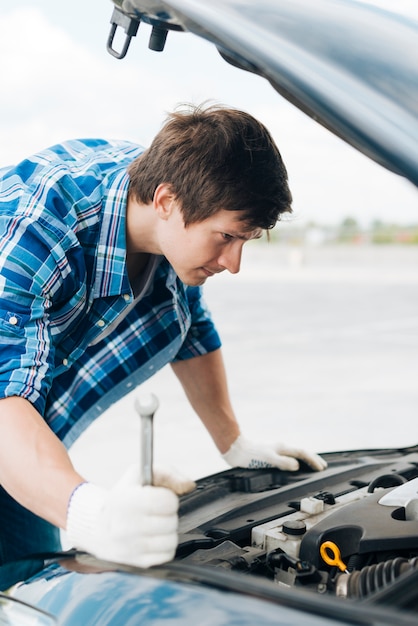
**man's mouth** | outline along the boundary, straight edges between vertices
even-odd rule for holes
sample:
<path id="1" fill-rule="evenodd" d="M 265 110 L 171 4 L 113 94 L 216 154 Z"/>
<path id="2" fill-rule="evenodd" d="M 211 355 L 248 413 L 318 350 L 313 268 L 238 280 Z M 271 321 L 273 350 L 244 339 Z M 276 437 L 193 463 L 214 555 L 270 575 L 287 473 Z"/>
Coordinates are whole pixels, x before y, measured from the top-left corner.
<path id="1" fill-rule="evenodd" d="M 203 266 L 202 268 L 201 268 L 207 277 L 210 277 L 220 272 L 221 270 L 215 271 L 217 270 L 211 270 L 208 268 Z"/>

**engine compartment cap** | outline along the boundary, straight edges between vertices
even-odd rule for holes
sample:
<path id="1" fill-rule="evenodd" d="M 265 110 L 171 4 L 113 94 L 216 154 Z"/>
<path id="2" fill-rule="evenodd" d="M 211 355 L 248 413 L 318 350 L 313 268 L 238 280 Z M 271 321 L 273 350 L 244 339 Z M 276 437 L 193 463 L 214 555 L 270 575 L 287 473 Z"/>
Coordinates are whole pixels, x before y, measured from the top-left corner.
<path id="1" fill-rule="evenodd" d="M 418 498 L 418 477 L 407 482 L 400 486 L 396 487 L 384 495 L 382 497 L 378 502 L 380 505 L 387 506 L 400 506 L 405 507 L 408 502 Z"/>

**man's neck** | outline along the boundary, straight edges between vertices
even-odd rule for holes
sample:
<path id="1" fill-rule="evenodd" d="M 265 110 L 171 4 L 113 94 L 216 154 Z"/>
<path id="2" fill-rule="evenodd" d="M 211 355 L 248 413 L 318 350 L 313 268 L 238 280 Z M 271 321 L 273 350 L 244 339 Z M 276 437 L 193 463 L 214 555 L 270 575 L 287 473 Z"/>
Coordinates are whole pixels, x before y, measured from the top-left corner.
<path id="1" fill-rule="evenodd" d="M 135 286 L 138 282 L 142 273 L 146 267 L 150 257 L 150 253 L 127 253 L 126 258 L 126 263 L 127 271 L 129 279 L 131 286 Z"/>

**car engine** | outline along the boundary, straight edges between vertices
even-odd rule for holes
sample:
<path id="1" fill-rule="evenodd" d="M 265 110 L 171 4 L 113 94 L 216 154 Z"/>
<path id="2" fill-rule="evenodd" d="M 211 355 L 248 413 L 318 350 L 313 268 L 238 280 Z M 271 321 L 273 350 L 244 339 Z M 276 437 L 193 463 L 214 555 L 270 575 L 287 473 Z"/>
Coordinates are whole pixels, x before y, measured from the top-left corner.
<path id="1" fill-rule="evenodd" d="M 418 453 L 402 455 L 395 462 L 388 451 L 374 457 L 362 456 L 358 453 L 345 453 L 328 457 L 329 469 L 319 474 L 300 472 L 298 476 L 273 470 L 263 470 L 253 473 L 246 470 L 233 470 L 223 473 L 213 484 L 206 478 L 198 487 L 218 513 L 211 521 L 192 527 L 196 520 L 193 514 L 193 498 L 199 499 L 199 492 L 183 503 L 185 515 L 180 551 L 183 561 L 242 571 L 257 576 L 267 577 L 281 587 L 301 586 L 314 592 L 352 599 L 366 598 L 418 608 Z"/>

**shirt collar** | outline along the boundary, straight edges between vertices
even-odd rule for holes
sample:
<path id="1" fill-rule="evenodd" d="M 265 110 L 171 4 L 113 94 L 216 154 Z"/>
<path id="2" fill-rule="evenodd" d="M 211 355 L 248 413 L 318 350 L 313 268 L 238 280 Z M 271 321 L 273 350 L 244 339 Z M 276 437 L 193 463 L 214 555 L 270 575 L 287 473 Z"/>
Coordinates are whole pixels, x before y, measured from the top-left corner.
<path id="1" fill-rule="evenodd" d="M 111 172 L 104 180 L 103 185 L 104 189 L 102 219 L 99 238 L 96 253 L 96 272 L 93 292 L 94 298 L 118 295 L 131 292 L 126 266 L 126 209 L 128 192 L 129 178 L 125 166 L 119 170 Z"/>

